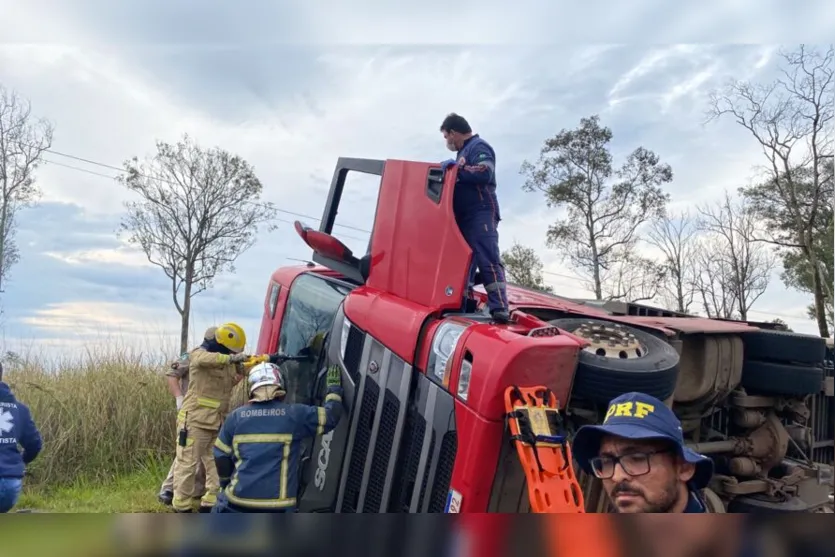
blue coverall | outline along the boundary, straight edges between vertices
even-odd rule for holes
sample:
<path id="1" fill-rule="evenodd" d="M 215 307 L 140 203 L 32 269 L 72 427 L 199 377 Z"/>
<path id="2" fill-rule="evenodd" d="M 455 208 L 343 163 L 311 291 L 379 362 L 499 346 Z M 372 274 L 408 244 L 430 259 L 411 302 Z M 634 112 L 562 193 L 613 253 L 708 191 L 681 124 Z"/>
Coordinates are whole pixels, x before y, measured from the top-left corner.
<path id="1" fill-rule="evenodd" d="M 264 402 L 254 402 L 238 408 L 229 414 L 220 431 L 214 449 L 221 489 L 214 512 L 296 512 L 299 483 L 301 443 L 304 439 L 329 432 L 337 426 L 342 413 L 342 387 L 329 385 L 323 407 L 285 403 L 277 399 Z"/>
<path id="2" fill-rule="evenodd" d="M 456 156 L 458 168 L 457 181 L 453 201 L 454 212 L 461 232 L 473 252 L 473 260 L 470 269 L 468 287 L 472 288 L 478 267 L 488 298 L 488 305 L 491 313 L 509 311 L 506 290 L 505 273 L 500 254 L 497 227 L 501 219 L 496 190 L 497 186 L 495 172 L 496 157 L 493 148 L 477 134 L 466 140 Z"/>
<path id="3" fill-rule="evenodd" d="M 36 458 L 42 449 L 42 438 L 29 410 L 28 406 L 18 401 L 7 384 L 0 380 L 0 513 L 7 513 L 16 505 L 22 489 L 26 466 Z M 21 453 L 19 446 L 24 449 Z"/>

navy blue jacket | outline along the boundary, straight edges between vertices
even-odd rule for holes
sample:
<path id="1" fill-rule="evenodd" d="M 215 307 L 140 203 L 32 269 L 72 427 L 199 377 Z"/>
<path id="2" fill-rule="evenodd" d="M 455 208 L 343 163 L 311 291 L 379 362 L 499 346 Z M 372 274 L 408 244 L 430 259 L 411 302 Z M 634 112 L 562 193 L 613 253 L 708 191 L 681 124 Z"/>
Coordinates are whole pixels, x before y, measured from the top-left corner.
<path id="1" fill-rule="evenodd" d="M 687 505 L 683 511 L 683 513 L 707 513 L 706 507 L 700 496 L 694 491 L 690 491 Z"/>
<path id="2" fill-rule="evenodd" d="M 225 483 L 224 473 L 234 462 L 234 468 L 229 485 L 225 488 L 223 494 L 230 503 L 237 506 L 266 510 L 289 510 L 296 507 L 299 484 L 301 441 L 306 438 L 324 434 L 334 429 L 342 416 L 342 387 L 330 387 L 325 398 L 324 406 L 320 407 L 298 404 L 287 404 L 278 400 L 251 403 L 236 409 L 229 414 L 220 431 L 214 447 L 214 454 L 221 482 Z"/>
<path id="3" fill-rule="evenodd" d="M 26 465 L 35 459 L 42 449 L 42 440 L 39 432 L 31 416 L 29 408 L 24 404 L 16 400 L 8 385 L 0 381 L 0 478 L 23 478 Z M 23 453 L 19 450 L 19 445 L 23 447 Z"/>
<path id="4" fill-rule="evenodd" d="M 457 154 L 458 171 L 453 203 L 455 216 L 460 223 L 467 224 L 477 216 L 491 216 L 496 223 L 501 219 L 496 191 L 497 185 L 495 174 L 496 157 L 493 148 L 477 134 L 466 140 Z"/>

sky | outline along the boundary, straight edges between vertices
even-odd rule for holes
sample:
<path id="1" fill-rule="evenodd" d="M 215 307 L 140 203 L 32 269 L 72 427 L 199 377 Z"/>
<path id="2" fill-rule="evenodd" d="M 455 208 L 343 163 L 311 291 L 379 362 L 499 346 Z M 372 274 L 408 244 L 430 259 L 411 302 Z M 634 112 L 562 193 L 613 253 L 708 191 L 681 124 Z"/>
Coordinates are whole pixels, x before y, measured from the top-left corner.
<path id="1" fill-rule="evenodd" d="M 4 286 L 1 349 L 27 353 L 76 354 L 100 345 L 128 345 L 144 351 L 176 350 L 179 322 L 165 274 L 116 236 L 125 201 L 135 199 L 113 179 L 124 159 L 153 155 L 155 140 L 174 142 L 186 132 L 206 147 L 219 146 L 247 159 L 264 185 L 263 199 L 276 204 L 278 230 L 261 232 L 258 242 L 238 259 L 235 272 L 217 277 L 214 287 L 193 299 L 192 332 L 195 341 L 208 325 L 229 319 L 241 323 L 255 345 L 269 276 L 274 269 L 311 256 L 291 227 L 296 218 L 317 227 L 334 164 L 339 156 L 438 161 L 449 157 L 437 126 L 451 110 L 462 114 L 497 151 L 502 250 L 518 241 L 535 248 L 546 265 L 545 281 L 565 296 L 591 297 L 555 251 L 545 247 L 545 231 L 558 214 L 544 206 L 542 195 L 522 191 L 521 163 L 536 159 L 543 140 L 595 113 L 612 131 L 616 164 L 639 145 L 651 149 L 674 168 L 674 181 L 667 186 L 673 210 L 711 202 L 726 190 L 749 184 L 763 158 L 752 137 L 730 121 L 703 124 L 708 92 L 731 79 L 772 80 L 777 74 L 779 40 L 789 44 L 832 35 L 825 22 L 835 20 L 835 3 L 789 9 L 776 2 L 724 2 L 713 7 L 685 8 L 650 1 L 563 9 L 548 1 L 407 4 L 335 1 L 254 3 L 158 1 L 120 2 L 0 0 L 4 23 L 0 46 L 0 83 L 31 101 L 33 113 L 55 124 L 54 142 L 36 176 L 42 195 L 38 205 L 19 214 L 17 239 L 22 257 Z M 375 201 L 374 183 L 359 180 L 348 183 L 337 228 L 346 244 L 357 249 L 366 244 Z M 785 288 L 776 275 L 751 312 L 751 319 L 784 319 L 795 331 L 815 333 L 815 324 L 804 316 L 809 296 Z M 444 24 L 457 14 L 468 14 L 463 23 Z M 790 32 L 804 24 L 803 36 Z"/>

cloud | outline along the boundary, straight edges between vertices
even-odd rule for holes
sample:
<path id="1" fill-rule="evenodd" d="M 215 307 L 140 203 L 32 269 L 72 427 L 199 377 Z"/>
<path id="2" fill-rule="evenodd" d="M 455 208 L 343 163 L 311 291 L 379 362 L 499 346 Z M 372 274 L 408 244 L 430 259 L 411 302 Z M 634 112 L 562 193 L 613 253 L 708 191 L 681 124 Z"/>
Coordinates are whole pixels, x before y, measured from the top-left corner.
<path id="1" fill-rule="evenodd" d="M 239 258 L 235 273 L 218 277 L 211 290 L 194 297 L 193 337 L 212 321 L 239 319 L 255 341 L 271 270 L 311 256 L 291 228 L 296 218 L 316 227 L 338 156 L 438 160 L 447 156 L 437 129 L 446 112 L 461 111 L 496 149 L 503 219 L 500 229 L 503 250 L 517 240 L 537 249 L 546 265 L 546 280 L 566 296 L 586 296 L 585 288 L 555 250 L 545 247 L 545 231 L 560 213 L 544 206 L 541 195 L 522 192 L 521 162 L 536 159 L 543 140 L 597 112 L 613 131 L 616 164 L 639 145 L 652 149 L 674 167 L 675 179 L 669 188 L 675 207 L 693 206 L 748 182 L 761 156 L 751 138 L 729 121 L 703 126 L 706 92 L 732 77 L 768 79 L 775 75 L 776 47 L 704 44 L 705 30 L 718 21 L 643 2 L 605 9 L 607 17 L 587 21 L 588 36 L 608 32 L 607 41 L 621 43 L 627 28 L 667 31 L 690 17 L 692 28 L 676 27 L 680 36 L 703 34 L 693 44 L 658 47 L 615 44 L 569 46 L 576 26 L 567 23 L 580 8 L 558 11 L 548 3 L 477 11 L 465 5 L 437 4 L 446 15 L 467 14 L 467 38 L 437 30 L 440 16 L 410 7 L 381 6 L 372 19 L 362 18 L 362 9 L 372 4 L 242 8 L 216 1 L 202 3 L 199 13 L 178 2 L 112 3 L 75 1 L 51 3 L 47 20 L 33 3 L 3 5 L 10 33 L 0 47 L 0 80 L 31 100 L 34 113 L 56 123 L 55 143 L 38 175 L 44 203 L 19 215 L 18 241 L 23 254 L 3 297 L 6 339 L 48 339 L 56 346 L 70 338 L 104 343 L 94 331 L 123 331 L 126 336 L 176 335 L 179 317 L 173 306 L 170 281 L 144 255 L 116 238 L 123 203 L 133 197 L 113 179 L 125 158 L 153 154 L 155 140 L 176 141 L 185 131 L 207 146 L 220 145 L 250 161 L 264 185 L 263 197 L 279 206 L 279 230 L 260 234 L 258 244 Z M 339 234 L 354 251 L 364 251 L 376 204 L 376 181 L 350 178 L 337 219 Z M 776 279 L 756 309 L 798 317 L 790 323 L 799 330 L 815 330 L 804 314 L 807 296 L 787 292 Z M 371 45 L 382 33 L 391 40 L 388 46 Z M 560 36 L 562 45 L 544 44 Z"/>

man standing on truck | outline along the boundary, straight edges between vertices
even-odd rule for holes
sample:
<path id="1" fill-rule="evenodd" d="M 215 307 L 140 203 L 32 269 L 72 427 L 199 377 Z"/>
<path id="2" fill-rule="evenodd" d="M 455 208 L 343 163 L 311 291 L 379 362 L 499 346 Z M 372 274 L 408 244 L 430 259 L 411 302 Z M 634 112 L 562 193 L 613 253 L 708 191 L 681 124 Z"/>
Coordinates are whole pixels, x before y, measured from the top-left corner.
<path id="1" fill-rule="evenodd" d="M 188 353 L 184 353 L 179 359 L 171 363 L 165 374 L 168 388 L 175 400 L 177 411 L 181 409 L 185 394 L 188 389 L 188 382 L 189 364 Z M 173 494 L 174 462 L 172 462 L 169 472 L 162 484 L 158 498 L 162 504 L 172 505 Z M 202 461 L 198 461 L 198 467 L 195 479 L 197 491 L 202 495 L 205 490 L 205 472 Z M 217 328 L 213 325 L 205 331 L 203 341 L 214 339 Z"/>
<path id="2" fill-rule="evenodd" d="M 487 293 L 490 312 L 494 320 L 499 323 L 507 323 L 510 317 L 506 291 L 505 274 L 501 260 L 497 227 L 501 219 L 496 190 L 497 186 L 495 170 L 496 158 L 494 149 L 477 134 L 473 134 L 472 130 L 466 119 L 455 113 L 451 113 L 443 121 L 440 128 L 449 150 L 457 153 L 456 158 L 443 161 L 441 165 L 444 171 L 457 165 L 458 171 L 453 200 L 454 212 L 458 225 L 473 254 L 468 283 L 470 298 L 476 278 L 477 267 Z"/>
<path id="3" fill-rule="evenodd" d="M 304 439 L 325 434 L 334 429 L 341 418 L 342 402 L 341 372 L 339 366 L 332 366 L 327 372 L 327 390 L 323 407 L 300 404 L 286 404 L 283 400 L 286 394 L 284 381 L 280 368 L 273 363 L 261 363 L 251 369 L 249 376 L 250 403 L 233 411 L 225 422 L 215 443 L 214 454 L 221 487 L 218 503 L 213 512 L 296 512 L 299 486 L 301 443 Z"/>
<path id="4" fill-rule="evenodd" d="M 36 458 L 42 449 L 42 439 L 28 406 L 18 401 L 7 384 L 3 380 L 3 368 L 0 362 L 0 513 L 7 513 L 16 505 L 22 489 L 26 466 Z M 23 448 L 22 454 L 19 447 Z"/>
<path id="5" fill-rule="evenodd" d="M 209 512 L 216 502 L 218 487 L 218 477 L 212 454 L 212 448 L 224 418 L 228 411 L 233 388 L 244 376 L 243 363 L 250 357 L 242 352 L 246 344 L 245 331 L 235 323 L 227 323 L 216 328 L 214 338 L 204 339 L 203 343 L 189 354 L 189 371 L 190 383 L 178 415 L 176 457 L 174 471 L 174 494 L 172 505 L 176 512 L 192 512 L 196 504 L 201 512 Z M 198 490 L 194 480 L 201 462 L 205 472 L 205 494 Z"/>
<path id="6" fill-rule="evenodd" d="M 605 490 L 619 513 L 706 513 L 706 505 L 697 492 L 707 486 L 713 474 L 713 461 L 685 446 L 681 424 L 671 409 L 658 399 L 642 393 L 632 392 L 620 396 L 611 401 L 602 425 L 585 425 L 578 430 L 572 445 L 573 453 L 583 470 L 601 479 Z"/>

